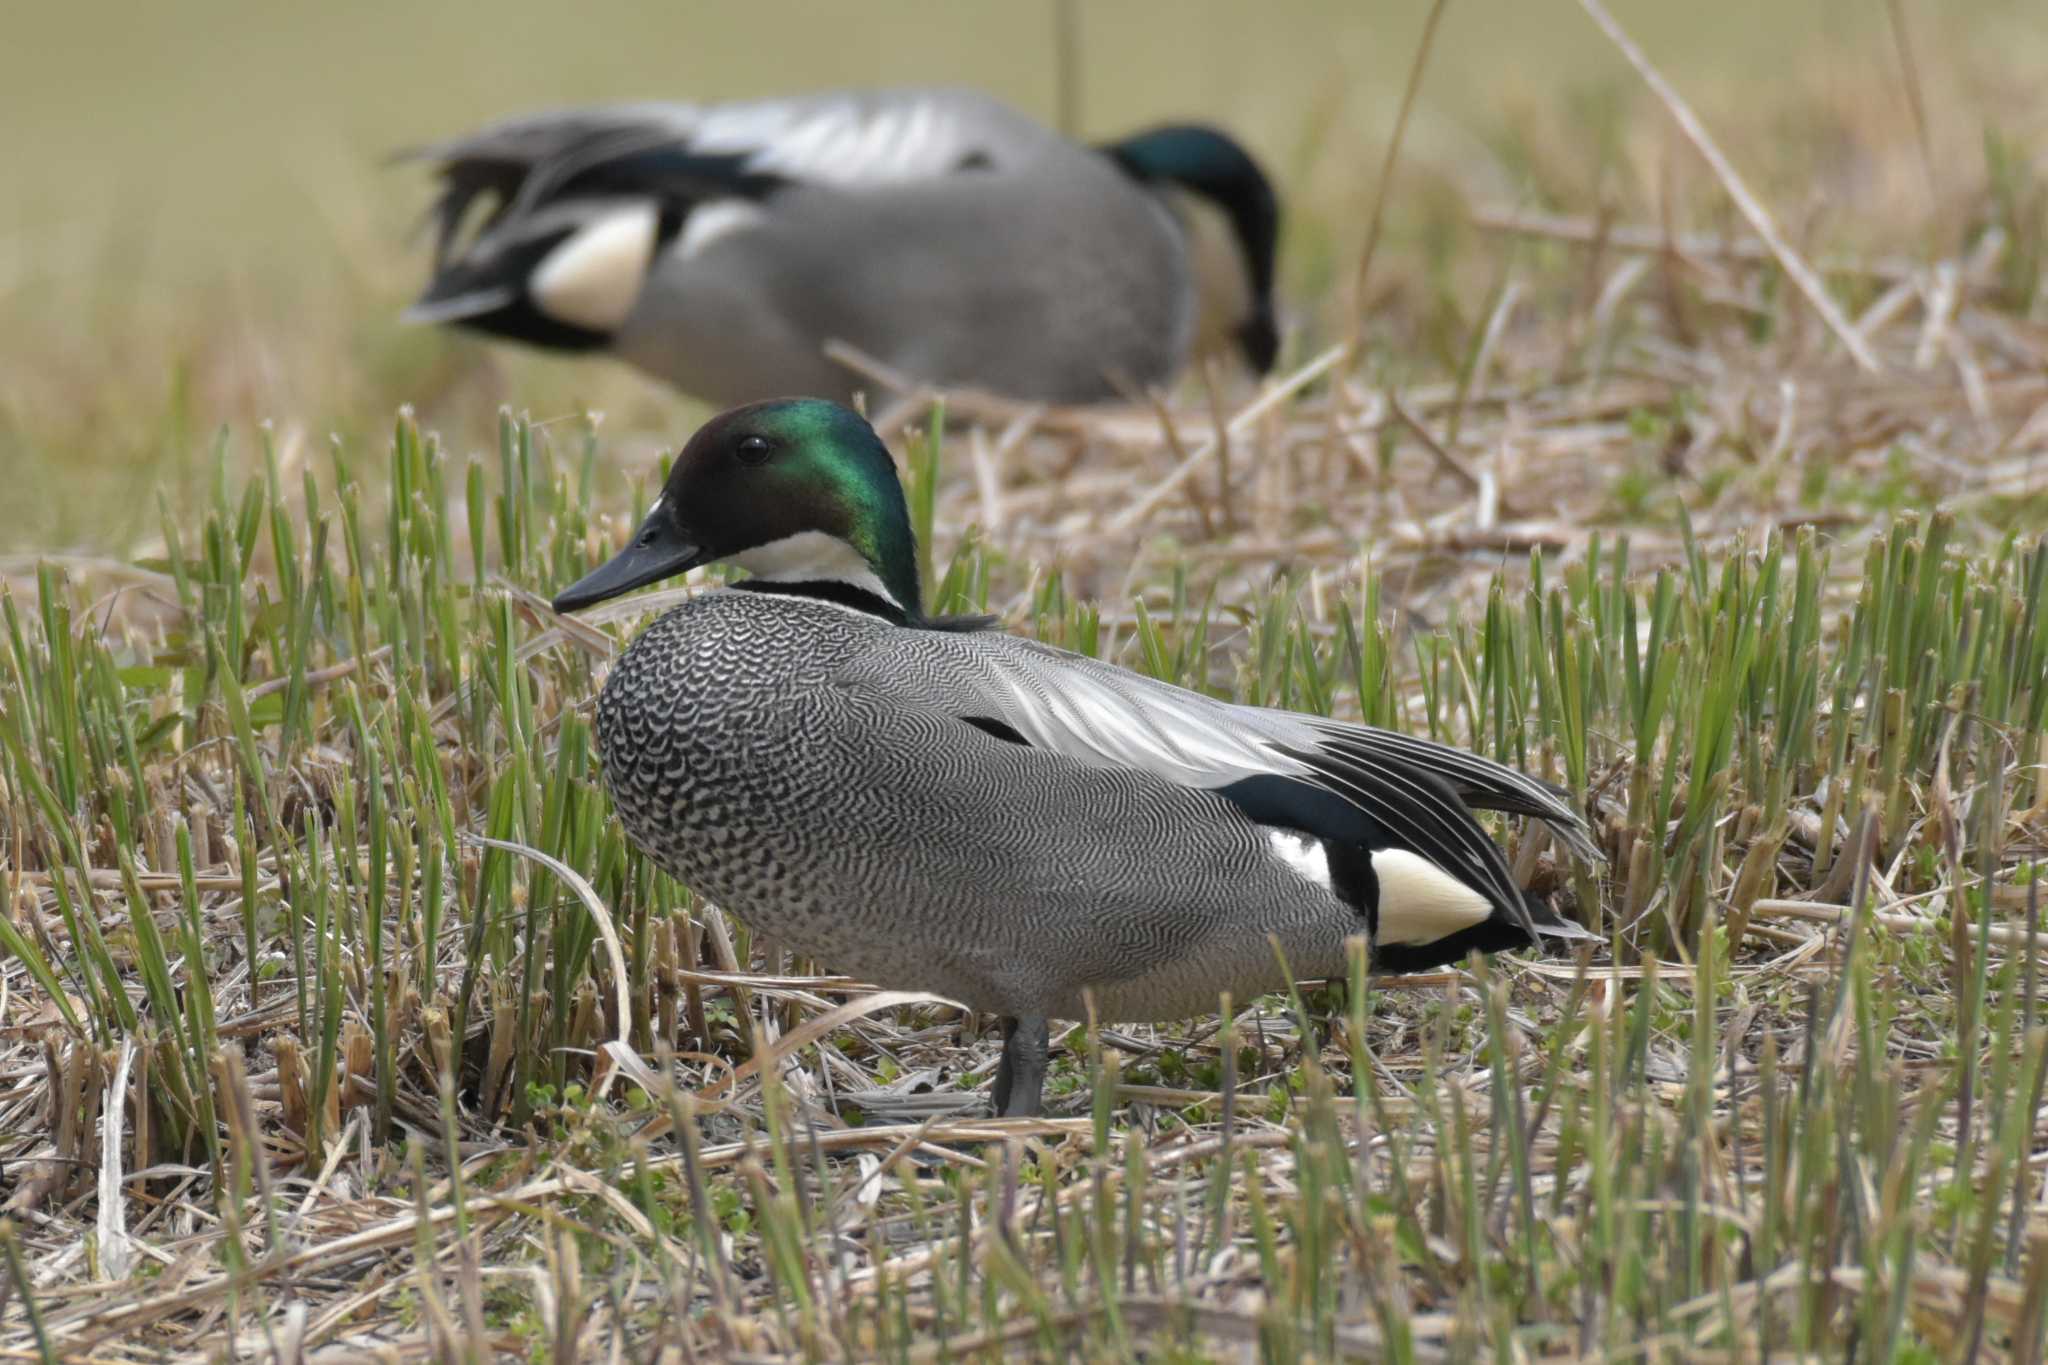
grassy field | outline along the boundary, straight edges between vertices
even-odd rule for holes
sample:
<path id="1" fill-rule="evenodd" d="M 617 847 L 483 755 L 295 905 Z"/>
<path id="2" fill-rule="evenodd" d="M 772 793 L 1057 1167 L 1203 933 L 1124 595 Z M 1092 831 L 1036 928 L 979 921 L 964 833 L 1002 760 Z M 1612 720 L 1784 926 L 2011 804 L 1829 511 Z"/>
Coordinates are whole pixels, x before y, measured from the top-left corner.
<path id="1" fill-rule="evenodd" d="M 0 1359 L 1276 1359 L 2041 1360 L 2048 1345 L 2048 1014 L 2040 920 L 2048 852 L 2048 199 L 2035 25 L 2014 5 L 1618 10 L 1771 215 L 1777 249 L 1576 6 L 1450 5 L 1391 185 L 1379 181 L 1423 7 L 1382 23 L 1306 3 L 1279 21 L 1128 7 L 1087 11 L 1081 93 L 1091 131 L 1196 108 L 1245 125 L 1290 187 L 1288 353 L 1271 382 L 1196 377 L 1154 409 L 1044 412 L 958 395 L 876 394 L 874 410 L 904 462 L 937 602 L 1224 697 L 1361 718 L 1473 747 L 1580 792 L 1607 862 L 1574 868 L 1537 833 L 1501 823 L 1517 874 L 1608 941 L 1581 958 L 1516 955 L 1423 977 L 1321 983 L 1165 1028 L 1057 1026 L 1048 1119 L 981 1119 L 996 1043 L 942 1001 L 886 997 L 788 955 L 655 871 L 620 835 L 598 781 L 588 698 L 659 592 L 563 621 L 544 602 L 618 542 L 698 410 L 627 375 L 398 328 L 418 185 L 369 168 L 377 150 L 517 104 L 671 88 L 717 95 L 851 79 L 975 79 L 1050 114 L 1053 63 L 1001 59 L 1040 40 L 1041 14 L 976 10 L 973 27 L 833 18 L 779 64 L 736 17 L 658 19 L 670 48 L 538 12 L 245 21 L 224 38 L 143 13 L 113 41 L 51 8 L 34 17 L 45 61 L 0 55 L 8 126 L 34 126 L 0 235 L 0 458 L 21 509 L 0 535 Z M 1145 35 L 1178 18 L 1189 42 L 1171 64 Z M 194 68 L 247 70 L 195 94 Z M 1359 263 L 1382 188 L 1386 231 Z"/>
<path id="2" fill-rule="evenodd" d="M 418 168 L 386 164 L 392 151 L 523 108 L 639 96 L 719 98 L 857 83 L 964 81 L 1051 119 L 1059 109 L 1052 5 L 817 5 L 768 0 L 744 13 L 700 6 L 368 3 L 330 12 L 222 0 L 202 23 L 170 7 L 31 5 L 0 47 L 0 371 L 0 467 L 38 516 L 0 518 L 0 553 L 135 546 L 156 535 L 160 494 L 187 523 L 201 514 L 216 433 L 229 429 L 238 471 L 255 467 L 255 426 L 273 422 L 281 447 L 317 455 L 330 433 L 369 450 L 403 402 L 464 455 L 488 450 L 501 403 L 549 420 L 592 408 L 606 414 L 607 454 L 637 469 L 707 414 L 621 369 L 491 347 L 396 321 L 425 276 L 427 244 L 415 234 L 431 190 Z M 1922 261 L 1954 250 L 1982 201 L 1986 131 L 2029 149 L 2045 131 L 2033 76 L 2048 60 L 2048 33 L 2030 0 L 1900 0 L 1917 49 L 1935 183 L 1929 185 L 1892 30 L 1879 0 L 1739 0 L 1713 7 L 1617 0 L 1617 12 L 1693 100 L 1794 234 L 1842 250 L 1902 250 Z M 1595 25 L 1565 0 L 1460 0 L 1446 8 L 1386 219 L 1370 335 L 1398 364 L 1440 376 L 1513 257 L 1471 228 L 1474 205 L 1539 208 L 1714 230 L 1739 226 L 1725 197 Z M 1321 336 L 1342 334 L 1359 247 L 1426 7 L 1287 0 L 1272 9 L 1149 1 L 1083 6 L 1075 86 L 1080 131 L 1105 138 L 1163 118 L 1206 117 L 1239 130 L 1283 182 L 1288 202 L 1282 285 L 1304 356 Z"/>

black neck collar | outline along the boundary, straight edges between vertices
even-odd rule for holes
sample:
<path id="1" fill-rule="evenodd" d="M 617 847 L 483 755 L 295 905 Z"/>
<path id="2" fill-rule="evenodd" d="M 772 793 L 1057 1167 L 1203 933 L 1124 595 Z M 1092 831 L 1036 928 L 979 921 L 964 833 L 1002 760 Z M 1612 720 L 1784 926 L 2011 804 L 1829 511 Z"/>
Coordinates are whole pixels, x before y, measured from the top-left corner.
<path id="1" fill-rule="evenodd" d="M 841 580 L 771 581 L 752 578 L 726 585 L 731 589 L 830 602 L 871 615 L 899 627 L 957 633 L 972 633 L 992 629 L 998 624 L 998 618 L 991 615 L 968 615 L 913 618 L 887 598 Z"/>
<path id="2" fill-rule="evenodd" d="M 756 577 L 726 585 L 738 590 L 827 601 L 872 615 L 899 627 L 914 624 L 903 610 L 887 598 L 842 580 L 826 579 L 799 581 L 766 581 Z"/>

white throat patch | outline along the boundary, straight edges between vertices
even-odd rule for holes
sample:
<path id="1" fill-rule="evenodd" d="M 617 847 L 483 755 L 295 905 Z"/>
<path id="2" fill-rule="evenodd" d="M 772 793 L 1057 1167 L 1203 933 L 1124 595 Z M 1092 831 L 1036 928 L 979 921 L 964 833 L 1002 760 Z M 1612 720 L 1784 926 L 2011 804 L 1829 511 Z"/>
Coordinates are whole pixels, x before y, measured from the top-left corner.
<path id="1" fill-rule="evenodd" d="M 881 598 L 907 614 L 912 606 L 899 601 L 884 585 L 867 560 L 845 540 L 812 529 L 777 540 L 730 557 L 730 561 L 762 580 L 772 582 L 834 581 L 844 583 Z"/>
<path id="2" fill-rule="evenodd" d="M 620 207 L 591 220 L 550 251 L 531 276 L 527 292 L 543 314 L 566 324 L 600 332 L 613 331 L 626 319 L 639 295 L 652 259 L 659 218 L 653 203 L 637 203 Z"/>

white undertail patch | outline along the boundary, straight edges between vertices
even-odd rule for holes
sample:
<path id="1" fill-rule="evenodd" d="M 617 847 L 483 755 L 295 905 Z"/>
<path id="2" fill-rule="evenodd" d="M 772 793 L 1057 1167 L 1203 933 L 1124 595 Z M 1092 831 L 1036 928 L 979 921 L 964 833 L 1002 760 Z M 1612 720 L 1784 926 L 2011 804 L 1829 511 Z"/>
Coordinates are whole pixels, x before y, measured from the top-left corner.
<path id="1" fill-rule="evenodd" d="M 1438 941 L 1485 921 L 1493 911 L 1488 898 L 1424 858 L 1404 849 L 1379 849 L 1370 855 L 1379 890 L 1377 942 L 1384 944 L 1424 944 Z"/>
<path id="2" fill-rule="evenodd" d="M 652 203 L 636 203 L 616 208 L 593 219 L 555 247 L 532 273 L 527 291 L 538 310 L 561 323 L 602 332 L 614 331 L 629 314 L 640 292 L 653 256 L 659 214 Z"/>
<path id="3" fill-rule="evenodd" d="M 801 582 L 838 581 L 876 596 L 908 614 L 913 606 L 899 601 L 882 582 L 864 556 L 846 541 L 814 529 L 776 540 L 730 557 L 731 561 L 758 579 L 772 582 Z"/>
<path id="4" fill-rule="evenodd" d="M 1292 870 L 1315 886 L 1328 890 L 1332 885 L 1327 850 L 1322 840 L 1284 829 L 1268 829 L 1268 840 L 1274 854 Z"/>

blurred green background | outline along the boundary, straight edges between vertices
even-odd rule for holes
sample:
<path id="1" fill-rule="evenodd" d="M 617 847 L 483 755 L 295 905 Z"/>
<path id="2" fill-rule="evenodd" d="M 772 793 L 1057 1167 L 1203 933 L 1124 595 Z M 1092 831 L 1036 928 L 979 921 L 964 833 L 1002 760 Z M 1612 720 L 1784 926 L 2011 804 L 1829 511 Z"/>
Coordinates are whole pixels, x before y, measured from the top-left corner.
<path id="1" fill-rule="evenodd" d="M 0 549 L 126 542 L 152 526 L 159 483 L 175 498 L 222 428 L 275 421 L 280 442 L 374 439 L 405 400 L 462 448 L 486 443 L 500 402 L 552 416 L 585 402 L 607 410 L 608 430 L 656 441 L 694 418 L 694 408 L 618 366 L 534 355 L 395 323 L 424 269 L 423 244 L 409 236 L 430 194 L 423 171 L 385 163 L 393 150 L 536 106 L 637 97 L 725 98 L 864 84 L 959 83 L 983 87 L 1051 121 L 1057 113 L 1056 7 L 1046 3 L 434 4 L 284 5 L 18 5 L 0 56 L 0 467 L 42 510 L 0 522 Z M 1211 118 L 1241 132 L 1283 181 L 1291 209 L 1283 282 L 1297 322 L 1314 322 L 1351 269 L 1426 3 L 1079 3 L 1079 131 L 1097 137 L 1170 116 Z M 1616 15 L 1745 158 L 1745 170 L 1785 208 L 1853 160 L 1858 135 L 1911 136 L 1893 14 L 1904 20 L 1929 90 L 1937 160 L 1971 160 L 1987 126 L 2037 134 L 2048 23 L 2039 0 L 1743 0 L 1719 4 L 1613 0 Z M 1640 212 L 1675 138 L 1617 52 L 1571 0 L 1452 0 L 1437 38 L 1389 217 L 1389 269 L 1444 253 L 1454 226 L 1441 199 L 1591 208 L 1603 197 Z M 1830 229 L 1855 242 L 1899 228 L 1840 221 Z M 1694 167 L 1687 193 L 1711 200 L 1713 185 Z"/>

